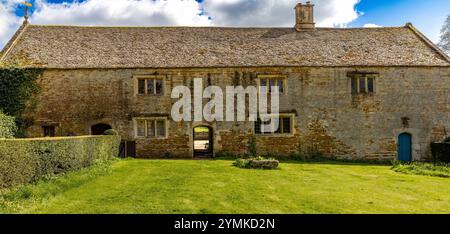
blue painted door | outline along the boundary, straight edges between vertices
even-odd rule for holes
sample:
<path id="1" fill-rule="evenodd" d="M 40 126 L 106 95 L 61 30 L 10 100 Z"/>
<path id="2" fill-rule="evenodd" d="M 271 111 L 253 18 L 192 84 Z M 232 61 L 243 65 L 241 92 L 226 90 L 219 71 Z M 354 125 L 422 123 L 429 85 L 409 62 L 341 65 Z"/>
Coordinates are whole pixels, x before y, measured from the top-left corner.
<path id="1" fill-rule="evenodd" d="M 404 134 L 399 135 L 398 144 L 398 159 L 401 161 L 405 161 L 409 162 L 412 161 L 412 138 L 411 134 L 407 133 L 402 133 Z"/>

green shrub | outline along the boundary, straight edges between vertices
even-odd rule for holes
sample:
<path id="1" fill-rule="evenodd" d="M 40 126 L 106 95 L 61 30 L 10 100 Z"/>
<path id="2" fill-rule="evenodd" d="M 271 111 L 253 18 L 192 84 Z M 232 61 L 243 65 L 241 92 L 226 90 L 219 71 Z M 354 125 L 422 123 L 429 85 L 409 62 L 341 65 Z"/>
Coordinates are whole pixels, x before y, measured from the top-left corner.
<path id="1" fill-rule="evenodd" d="M 249 167 L 250 163 L 249 165 L 249 161 L 250 160 L 246 159 L 239 158 L 237 159 L 233 162 L 233 164 L 235 167 L 244 168 L 251 168 Z"/>
<path id="2" fill-rule="evenodd" d="M 17 130 L 17 128 L 15 122 L 15 118 L 4 114 L 0 111 L 0 138 L 13 138 Z"/>
<path id="3" fill-rule="evenodd" d="M 109 129 L 105 131 L 104 134 L 105 135 L 119 135 L 117 131 L 113 129 Z"/>
<path id="4" fill-rule="evenodd" d="M 263 169 L 270 170 L 277 169 L 279 165 L 279 161 L 275 159 L 266 159 L 260 156 L 258 157 L 247 159 L 236 159 L 233 165 L 240 168 L 251 169 Z"/>
<path id="5" fill-rule="evenodd" d="M 80 137 L 43 138 L 29 139 L 8 139 L 0 140 L 0 187 L 8 187 L 20 184 L 24 184 L 37 181 L 40 178 L 50 175 L 54 175 L 77 170 L 91 165 L 96 160 L 107 160 L 118 155 L 120 142 L 120 136 L 84 136 Z"/>
<path id="6" fill-rule="evenodd" d="M 434 164 L 430 163 L 418 162 L 401 162 L 397 160 L 392 162 L 392 170 L 400 173 L 409 174 L 429 176 L 448 178 L 450 178 L 450 164 L 440 163 Z"/>

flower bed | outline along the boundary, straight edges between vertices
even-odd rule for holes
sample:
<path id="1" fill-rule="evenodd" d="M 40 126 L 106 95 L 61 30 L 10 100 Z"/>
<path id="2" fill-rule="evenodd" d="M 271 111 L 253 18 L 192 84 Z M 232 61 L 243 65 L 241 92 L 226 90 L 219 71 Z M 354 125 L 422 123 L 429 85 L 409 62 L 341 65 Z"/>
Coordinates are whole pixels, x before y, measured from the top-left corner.
<path id="1" fill-rule="evenodd" d="M 232 164 L 235 166 L 240 168 L 251 169 L 259 169 L 272 170 L 277 169 L 279 165 L 279 161 L 275 159 L 267 159 L 260 157 L 256 157 L 258 158 L 242 159 L 238 159 Z"/>

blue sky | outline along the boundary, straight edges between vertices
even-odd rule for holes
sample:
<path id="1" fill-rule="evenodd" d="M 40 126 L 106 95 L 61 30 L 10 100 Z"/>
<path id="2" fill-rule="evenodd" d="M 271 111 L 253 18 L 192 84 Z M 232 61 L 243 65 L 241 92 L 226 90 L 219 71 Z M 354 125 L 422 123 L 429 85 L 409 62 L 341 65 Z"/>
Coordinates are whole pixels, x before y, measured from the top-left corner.
<path id="1" fill-rule="evenodd" d="M 407 22 L 411 22 L 431 39 L 436 42 L 439 38 L 440 30 L 446 18 L 450 13 L 450 0 L 370 0 L 362 0 L 356 7 L 358 11 L 364 12 L 364 15 L 349 24 L 349 26 L 356 27 L 362 26 L 368 23 L 372 23 L 384 26 L 397 26 L 402 25 Z"/>
<path id="2" fill-rule="evenodd" d="M 30 0 L 34 5 L 32 11 L 30 22 L 36 24 L 98 25 L 145 26 L 168 25 L 201 26 L 252 26 L 285 27 L 293 26 L 294 20 L 293 6 L 301 0 L 159 0 Z M 391 26 L 403 26 L 406 22 L 411 22 L 433 41 L 438 42 L 442 25 L 445 19 L 450 13 L 450 0 L 312 0 L 316 7 L 315 12 L 317 25 L 329 27 L 363 27 L 368 25 Z M 18 6 L 19 0 L 0 0 L 0 48 L 4 45 L 22 23 L 23 6 Z"/>

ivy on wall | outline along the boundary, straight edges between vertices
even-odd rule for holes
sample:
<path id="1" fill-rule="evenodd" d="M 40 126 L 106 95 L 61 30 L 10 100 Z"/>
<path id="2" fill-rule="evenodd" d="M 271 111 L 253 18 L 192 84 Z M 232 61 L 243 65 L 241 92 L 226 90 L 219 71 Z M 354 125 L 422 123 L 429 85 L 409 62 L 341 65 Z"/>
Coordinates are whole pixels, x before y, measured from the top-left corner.
<path id="1" fill-rule="evenodd" d="M 37 82 L 39 76 L 43 73 L 43 69 L 39 68 L 23 68 L 23 64 L 17 63 L 11 63 L 7 64 L 0 64 L 0 110 L 7 115 L 16 117 L 16 121 L 22 129 L 24 122 L 22 115 L 27 107 L 33 108 L 36 104 L 36 96 L 39 92 L 40 88 Z"/>

